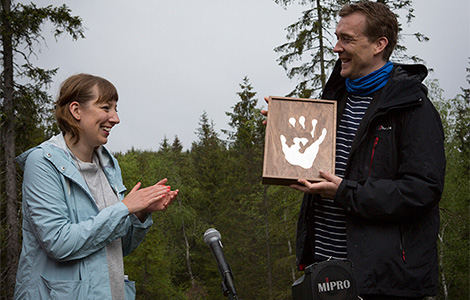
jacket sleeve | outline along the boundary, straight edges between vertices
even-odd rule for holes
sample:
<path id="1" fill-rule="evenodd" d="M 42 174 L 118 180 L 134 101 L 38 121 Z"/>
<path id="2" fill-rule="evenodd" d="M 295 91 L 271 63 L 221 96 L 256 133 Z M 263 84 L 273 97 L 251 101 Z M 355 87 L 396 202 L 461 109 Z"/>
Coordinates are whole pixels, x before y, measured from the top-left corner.
<path id="1" fill-rule="evenodd" d="M 58 261 L 67 261 L 84 258 L 103 248 L 112 241 L 125 235 L 128 228 L 126 221 L 128 217 L 128 208 L 121 202 L 106 208 L 98 213 L 91 210 L 93 206 L 80 204 L 79 201 L 93 201 L 84 196 L 67 204 L 67 197 L 70 191 L 69 183 L 61 173 L 45 158 L 42 150 L 36 150 L 30 154 L 25 165 L 23 187 L 23 207 L 25 222 L 29 223 L 27 227 L 32 231 L 41 247 L 51 259 Z M 90 209 L 90 217 L 85 220 L 78 220 L 74 215 L 80 209 Z"/>
<path id="2" fill-rule="evenodd" d="M 397 166 L 392 167 L 395 171 L 385 176 L 370 176 L 362 183 L 348 179 L 343 180 L 337 192 L 335 200 L 343 206 L 348 214 L 373 219 L 393 219 L 411 217 L 421 212 L 425 209 L 437 205 L 443 193 L 445 168 L 444 137 L 442 126 L 439 115 L 427 98 L 421 105 L 400 114 L 399 118 L 402 125 L 397 133 L 395 146 L 397 147 L 395 159 Z"/>
<path id="3" fill-rule="evenodd" d="M 127 230 L 125 235 L 122 239 L 122 245 L 123 255 L 125 256 L 129 254 L 137 248 L 141 243 L 153 224 L 152 215 L 153 214 L 149 213 L 145 221 L 141 222 L 134 214 L 129 215 L 126 221 L 126 226 Z M 112 168 L 115 172 L 107 174 L 112 178 L 113 185 L 116 185 L 116 190 L 119 196 L 121 202 L 124 198 L 126 189 L 122 181 L 122 175 L 120 167 L 118 162 L 116 158 L 110 154 L 109 154 L 112 160 Z"/>
<path id="4" fill-rule="evenodd" d="M 128 217 L 128 225 L 129 223 L 127 234 L 123 237 L 123 241 L 122 245 L 123 249 L 123 256 L 129 255 L 133 251 L 139 246 L 150 229 L 151 225 L 153 225 L 152 214 L 148 214 L 147 219 L 143 223 L 133 214 Z"/>

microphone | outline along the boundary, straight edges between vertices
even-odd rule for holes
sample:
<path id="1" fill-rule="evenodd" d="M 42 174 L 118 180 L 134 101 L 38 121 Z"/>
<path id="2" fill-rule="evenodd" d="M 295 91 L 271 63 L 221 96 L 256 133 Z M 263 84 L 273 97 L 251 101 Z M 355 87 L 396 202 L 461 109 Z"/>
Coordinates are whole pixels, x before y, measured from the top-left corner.
<path id="1" fill-rule="evenodd" d="M 222 284 L 225 297 L 227 295 L 235 297 L 236 300 L 236 292 L 235 287 L 233 281 L 233 277 L 231 269 L 229 265 L 226 261 L 222 250 L 221 235 L 217 230 L 213 228 L 209 228 L 204 234 L 204 242 L 210 247 L 215 258 L 218 264 L 219 271 L 223 279 L 224 280 Z"/>

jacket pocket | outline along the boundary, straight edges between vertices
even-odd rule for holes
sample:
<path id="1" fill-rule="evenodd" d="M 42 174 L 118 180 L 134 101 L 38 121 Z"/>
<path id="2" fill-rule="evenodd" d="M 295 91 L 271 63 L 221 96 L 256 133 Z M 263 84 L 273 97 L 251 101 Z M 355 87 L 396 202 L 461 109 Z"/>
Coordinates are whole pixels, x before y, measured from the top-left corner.
<path id="1" fill-rule="evenodd" d="M 135 281 L 125 281 L 125 299 L 128 300 L 134 300 L 136 296 L 136 294 Z"/>
<path id="2" fill-rule="evenodd" d="M 40 297 L 41 299 L 58 300 L 68 299 L 73 300 L 77 300 L 88 299 L 87 294 L 88 286 L 84 281 L 80 280 L 48 280 L 42 277 L 42 283 L 39 288 Z"/>

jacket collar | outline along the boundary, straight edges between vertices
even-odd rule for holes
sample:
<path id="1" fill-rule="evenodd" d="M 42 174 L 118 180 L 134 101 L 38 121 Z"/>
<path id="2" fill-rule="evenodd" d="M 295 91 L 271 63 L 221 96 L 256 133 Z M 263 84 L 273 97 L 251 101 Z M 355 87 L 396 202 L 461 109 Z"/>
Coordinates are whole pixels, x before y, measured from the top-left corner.
<path id="1" fill-rule="evenodd" d="M 37 149 L 54 149 L 59 155 L 63 159 L 70 161 L 72 158 L 70 154 L 64 138 L 63 134 L 59 134 L 52 137 L 48 140 L 37 146 L 32 148 L 17 156 L 16 160 L 22 169 L 24 169 L 24 165 L 28 157 L 31 152 Z M 101 145 L 96 151 L 98 155 L 100 162 L 103 166 L 111 167 L 115 167 L 115 162 L 113 159 L 111 154 L 107 148 Z"/>
<path id="2" fill-rule="evenodd" d="M 24 170 L 24 166 L 29 155 L 35 150 L 42 149 L 46 159 L 51 162 L 58 171 L 66 177 L 75 182 L 83 189 L 89 193 L 89 189 L 82 176 L 78 170 L 73 158 L 70 153 L 65 142 L 64 136 L 61 133 L 35 147 L 30 149 L 16 157 L 16 159 L 22 170 Z M 116 172 L 121 173 L 117 162 L 106 147 L 100 146 L 96 151 L 101 164 L 111 186 L 116 192 L 121 193 L 125 192 L 126 189 L 120 180 L 115 179 Z"/>
<path id="3" fill-rule="evenodd" d="M 376 110 L 387 109 L 391 107 L 405 105 L 417 101 L 427 95 L 427 89 L 421 83 L 426 77 L 428 73 L 427 69 L 424 65 L 418 64 L 410 65 L 394 63 L 394 66 L 389 80 L 382 90 L 383 91 L 377 102 Z M 322 98 L 325 99 L 340 101 L 338 109 L 341 111 L 341 102 L 346 99 L 343 96 L 347 93 L 345 87 L 345 78 L 341 77 L 341 62 L 339 59 L 335 65 L 331 75 L 325 87 Z"/>

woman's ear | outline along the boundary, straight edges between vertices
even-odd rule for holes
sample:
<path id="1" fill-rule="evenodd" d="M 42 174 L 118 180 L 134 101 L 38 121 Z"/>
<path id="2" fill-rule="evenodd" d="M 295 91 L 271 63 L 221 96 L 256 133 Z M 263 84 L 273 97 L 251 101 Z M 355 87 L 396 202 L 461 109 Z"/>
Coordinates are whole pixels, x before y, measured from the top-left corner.
<path id="1" fill-rule="evenodd" d="M 81 112 L 79 103 L 76 101 L 74 101 L 69 104 L 69 110 L 73 117 L 78 121 L 81 119 Z"/>

